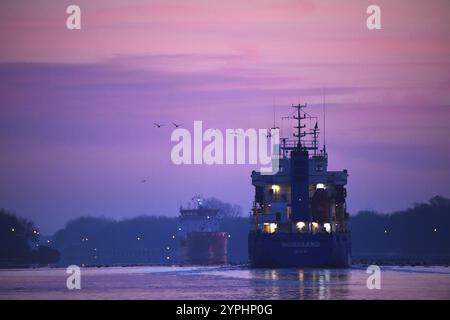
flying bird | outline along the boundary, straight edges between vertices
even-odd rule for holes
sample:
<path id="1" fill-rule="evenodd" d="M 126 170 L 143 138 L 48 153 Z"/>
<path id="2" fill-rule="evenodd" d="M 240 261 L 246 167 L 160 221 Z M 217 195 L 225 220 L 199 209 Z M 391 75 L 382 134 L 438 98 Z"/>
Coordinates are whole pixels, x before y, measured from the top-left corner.
<path id="1" fill-rule="evenodd" d="M 157 128 L 160 128 L 165 125 L 163 124 L 153 123 Z"/>
<path id="2" fill-rule="evenodd" d="M 177 124 L 173 122 L 171 123 L 177 128 L 183 125 L 184 124 Z"/>
<path id="3" fill-rule="evenodd" d="M 143 179 L 141 182 L 141 183 L 145 183 L 149 181 L 147 179 Z"/>

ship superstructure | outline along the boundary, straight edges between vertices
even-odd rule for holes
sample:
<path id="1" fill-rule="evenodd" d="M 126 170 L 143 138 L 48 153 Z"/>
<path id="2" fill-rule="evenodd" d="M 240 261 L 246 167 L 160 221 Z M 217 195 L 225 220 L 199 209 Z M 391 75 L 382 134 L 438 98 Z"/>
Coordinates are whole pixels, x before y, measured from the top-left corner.
<path id="1" fill-rule="evenodd" d="M 315 120 L 304 111 L 306 105 L 293 105 L 295 109 L 291 117 L 295 122 L 293 139 L 282 138 L 280 148 L 279 171 L 273 175 L 266 175 L 253 171 L 251 176 L 255 194 L 251 218 L 251 228 L 248 239 L 250 264 L 254 267 L 345 267 L 350 266 L 351 240 L 347 226 L 348 214 L 346 208 L 346 198 L 347 170 L 328 171 L 328 156 L 325 145 L 319 150 L 319 127 L 317 121 L 313 127 L 306 131 L 305 120 Z"/>
<path id="2" fill-rule="evenodd" d="M 186 208 L 180 207 L 180 212 L 178 228 L 179 250 L 179 261 L 181 265 L 222 265 L 227 263 L 227 251 L 228 233 L 220 231 L 220 227 L 218 215 L 218 209 L 207 208 L 203 205 L 201 197 L 194 197 L 192 202 Z"/>

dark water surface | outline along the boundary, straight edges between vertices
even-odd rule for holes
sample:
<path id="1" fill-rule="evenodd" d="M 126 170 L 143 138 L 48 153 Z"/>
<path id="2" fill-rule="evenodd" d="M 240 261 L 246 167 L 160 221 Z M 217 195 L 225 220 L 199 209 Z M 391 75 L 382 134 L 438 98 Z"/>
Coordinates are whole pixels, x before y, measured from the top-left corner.
<path id="1" fill-rule="evenodd" d="M 68 290 L 66 286 L 67 275 L 64 268 L 10 269 L 0 271 L 0 299 L 238 299 L 242 300 L 249 299 L 450 299 L 450 268 L 442 267 L 381 267 L 381 290 L 369 290 L 366 285 L 368 275 L 364 267 L 339 270 L 327 269 L 250 269 L 246 267 L 110 267 L 106 268 L 81 268 L 81 290 Z"/>

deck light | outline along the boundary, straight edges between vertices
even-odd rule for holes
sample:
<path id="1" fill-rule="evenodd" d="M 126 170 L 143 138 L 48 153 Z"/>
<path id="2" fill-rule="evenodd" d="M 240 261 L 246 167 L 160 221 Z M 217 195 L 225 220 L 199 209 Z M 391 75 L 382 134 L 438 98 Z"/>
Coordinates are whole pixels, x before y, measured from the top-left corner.
<path id="1" fill-rule="evenodd" d="M 299 223 L 298 221 L 296 225 L 299 230 L 302 230 L 306 225 L 305 223 L 300 221 Z"/>

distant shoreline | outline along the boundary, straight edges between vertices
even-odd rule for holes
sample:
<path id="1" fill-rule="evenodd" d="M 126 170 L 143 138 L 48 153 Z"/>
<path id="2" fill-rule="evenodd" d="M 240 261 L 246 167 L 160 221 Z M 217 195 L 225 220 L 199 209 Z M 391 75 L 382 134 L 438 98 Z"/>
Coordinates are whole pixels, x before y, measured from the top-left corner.
<path id="1" fill-rule="evenodd" d="M 410 262 L 408 263 L 403 261 L 371 259 L 358 259 L 353 261 L 352 265 L 348 269 L 373 265 L 392 267 L 390 266 L 403 267 L 449 267 L 450 263 L 448 262 L 443 263 L 421 262 Z M 156 264 L 109 264 L 89 265 L 81 265 L 82 268 L 117 268 L 140 267 L 184 267 L 188 268 L 193 267 L 240 267 L 249 268 L 248 264 L 238 264 L 216 265 L 198 265 Z M 56 264 L 54 265 L 16 265 L 0 266 L 0 270 L 24 269 L 65 268 L 70 264 Z M 306 269 L 335 269 L 333 268 L 303 268 Z M 275 269 L 285 269 L 283 268 L 272 268 Z"/>

